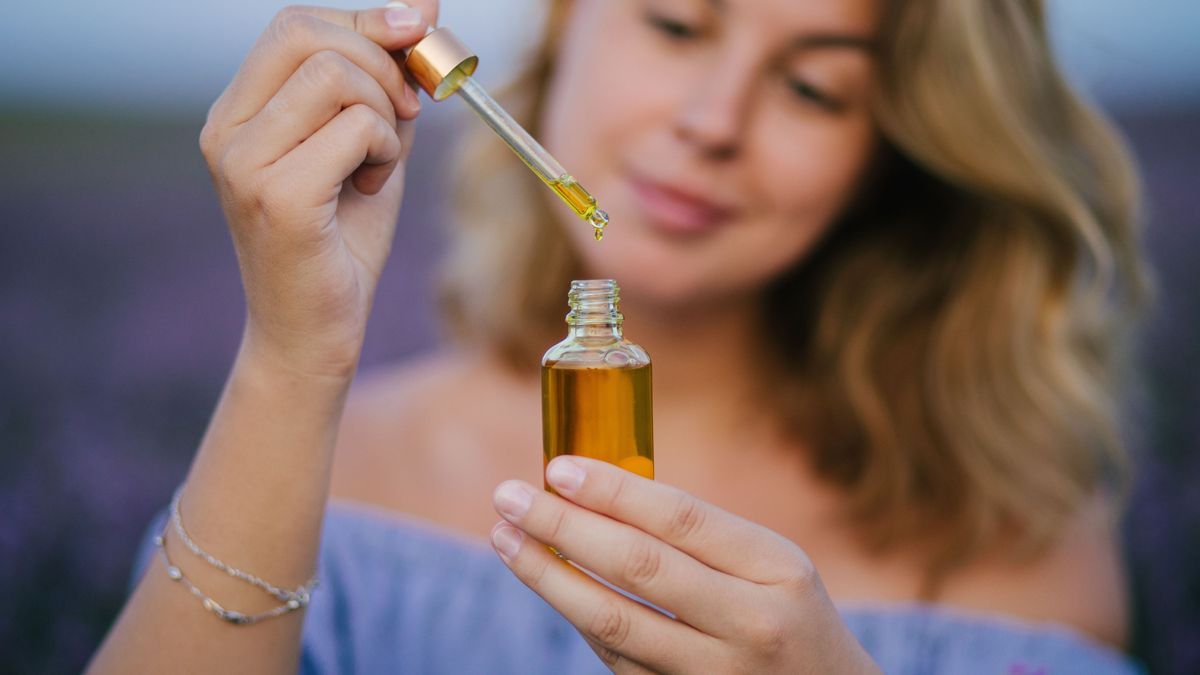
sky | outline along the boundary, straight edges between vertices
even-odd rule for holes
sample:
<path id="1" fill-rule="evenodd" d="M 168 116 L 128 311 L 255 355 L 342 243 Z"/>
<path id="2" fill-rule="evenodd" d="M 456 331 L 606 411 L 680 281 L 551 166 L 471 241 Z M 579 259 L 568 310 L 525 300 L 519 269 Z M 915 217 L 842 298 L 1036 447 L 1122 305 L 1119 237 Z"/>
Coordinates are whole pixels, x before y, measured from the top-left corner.
<path id="1" fill-rule="evenodd" d="M 46 103 L 53 105 L 163 111 L 204 109 L 220 93 L 263 28 L 284 3 L 264 0 L 203 0 L 191 2 L 109 0 L 105 2 L 5 0 L 0 7 L 0 106 Z M 1055 45 L 1071 78 L 1086 91 L 1112 107 L 1123 109 L 1200 105 L 1200 0 L 1048 0 Z M 442 0 L 442 24 L 450 26 L 481 56 L 480 80 L 487 86 L 503 81 L 537 27 L 543 0 Z M 347 8 L 365 6 L 344 0 L 316 1 L 320 4 Z"/>

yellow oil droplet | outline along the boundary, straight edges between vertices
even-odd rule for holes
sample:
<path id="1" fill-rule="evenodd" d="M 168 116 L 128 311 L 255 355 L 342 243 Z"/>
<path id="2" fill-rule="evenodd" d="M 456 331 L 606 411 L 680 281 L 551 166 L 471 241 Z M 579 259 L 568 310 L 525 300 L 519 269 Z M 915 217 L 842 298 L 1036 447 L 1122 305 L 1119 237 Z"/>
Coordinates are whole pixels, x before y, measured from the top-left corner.
<path id="1" fill-rule="evenodd" d="M 622 468 L 645 478 L 653 480 L 654 476 L 654 464 L 652 460 L 646 457 L 639 455 L 625 457 L 619 461 L 618 465 Z"/>
<path id="2" fill-rule="evenodd" d="M 609 221 L 608 215 L 598 208 L 596 199 L 580 184 L 570 174 L 564 174 L 554 180 L 546 181 L 547 185 L 580 217 L 593 226 L 596 241 L 603 240 L 604 230 Z"/>
<path id="3" fill-rule="evenodd" d="M 609 218 L 606 212 L 596 208 L 593 213 L 589 215 L 588 222 L 594 227 L 594 236 L 597 241 L 601 241 L 604 236 L 606 228 L 609 222 Z"/>

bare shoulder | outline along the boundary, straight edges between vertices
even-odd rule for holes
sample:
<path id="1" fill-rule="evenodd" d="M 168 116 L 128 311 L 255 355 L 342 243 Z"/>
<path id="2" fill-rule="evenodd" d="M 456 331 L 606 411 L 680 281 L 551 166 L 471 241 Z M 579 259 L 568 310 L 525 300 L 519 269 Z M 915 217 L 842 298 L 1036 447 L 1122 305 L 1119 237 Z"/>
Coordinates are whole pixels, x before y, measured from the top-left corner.
<path id="1" fill-rule="evenodd" d="M 437 417 L 445 415 L 445 409 L 454 406 L 453 393 L 456 383 L 466 377 L 465 368 L 449 354 L 436 354 L 361 373 L 351 388 L 339 430 L 333 466 L 331 491 L 332 497 L 394 507 L 390 500 L 413 492 L 407 484 L 421 485 L 421 481 L 410 481 L 412 470 L 420 471 L 429 459 L 428 440 L 438 427 Z"/>
<path id="2" fill-rule="evenodd" d="M 1097 498 L 1079 513 L 1064 532 L 1062 537 L 1043 554 L 1021 565 L 998 561 L 981 563 L 966 571 L 949 585 L 942 600 L 948 604 L 970 610 L 1004 613 L 1028 620 L 1058 623 L 1072 628 L 1098 641 L 1120 649 L 1128 643 L 1128 594 L 1125 572 L 1120 556 L 1117 523 L 1109 500 Z"/>
<path id="3" fill-rule="evenodd" d="M 484 534 L 496 518 L 490 503 L 492 487 L 509 477 L 530 478 L 522 465 L 528 462 L 535 478 L 540 470 L 538 446 L 523 447 L 539 440 L 537 383 L 516 380 L 483 356 L 465 353 L 443 352 L 365 372 L 351 390 L 340 428 L 333 466 L 331 491 L 333 498 L 370 504 L 414 516 L 468 534 Z"/>

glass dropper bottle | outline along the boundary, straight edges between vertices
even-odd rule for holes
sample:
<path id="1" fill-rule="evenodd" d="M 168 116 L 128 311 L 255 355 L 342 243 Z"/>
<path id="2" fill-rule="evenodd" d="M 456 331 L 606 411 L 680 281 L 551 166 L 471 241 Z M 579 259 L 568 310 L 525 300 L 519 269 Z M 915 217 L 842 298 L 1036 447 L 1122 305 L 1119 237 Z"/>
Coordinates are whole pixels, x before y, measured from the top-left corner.
<path id="1" fill-rule="evenodd" d="M 609 462 L 649 479 L 654 479 L 652 384 L 652 364 L 649 356 L 643 348 L 625 338 L 623 330 L 624 317 L 618 309 L 619 287 L 613 279 L 572 281 L 568 297 L 570 312 L 565 319 L 569 327 L 566 338 L 548 350 L 542 360 L 543 469 L 558 455 L 578 455 Z"/>
<path id="2" fill-rule="evenodd" d="M 595 239 L 600 240 L 609 221 L 607 213 L 599 209 L 595 198 L 566 171 L 559 162 L 500 106 L 472 77 L 478 65 L 478 57 L 445 27 L 431 30 L 422 40 L 408 50 L 404 65 L 416 82 L 436 101 L 441 101 L 457 93 L 471 108 L 517 155 L 524 163 L 580 217 L 593 227 Z"/>

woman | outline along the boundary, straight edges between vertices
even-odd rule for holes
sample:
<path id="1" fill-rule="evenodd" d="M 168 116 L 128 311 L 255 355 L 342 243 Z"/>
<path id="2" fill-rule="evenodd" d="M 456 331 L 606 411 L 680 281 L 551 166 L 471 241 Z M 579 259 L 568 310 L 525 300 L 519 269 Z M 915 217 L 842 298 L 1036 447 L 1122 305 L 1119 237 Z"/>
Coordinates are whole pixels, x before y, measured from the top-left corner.
<path id="1" fill-rule="evenodd" d="M 181 513 L 199 548 L 284 588 L 299 588 L 320 564 L 323 583 L 308 607 L 247 627 L 217 620 L 171 578 L 182 575 L 216 603 L 253 614 L 279 602 L 189 553 L 175 529 L 165 531 L 169 575 L 153 560 L 92 666 L 94 672 L 238 669 L 254 672 L 430 671 L 803 672 L 1127 672 L 1124 582 L 1113 527 L 1123 459 L 1113 428 L 1119 327 L 1141 298 L 1141 270 L 1134 234 L 1134 183 L 1127 158 L 1106 125 L 1067 88 L 1051 59 L 1038 1 L 565 0 L 553 4 L 542 51 L 520 83 L 512 108 L 614 216 L 602 244 L 494 142 L 471 157 L 444 297 L 447 317 L 462 339 L 459 349 L 371 376 L 347 400 L 375 287 L 393 236 L 418 101 L 390 53 L 415 43 L 438 15 L 435 0 L 370 10 L 288 8 L 276 18 L 211 111 L 200 140 L 234 236 L 249 305 L 244 339 L 227 386 L 181 493 Z M 618 279 L 630 333 L 656 360 L 657 483 L 594 461 L 560 457 L 545 472 L 561 498 L 539 489 L 537 355 L 559 338 L 566 281 L 586 276 Z M 500 561 L 473 542 L 393 517 L 399 511 L 493 544 Z M 556 559 L 538 542 L 552 545 L 611 583 L 608 587 Z M 612 589 L 612 585 L 672 613 L 676 621 Z"/>

